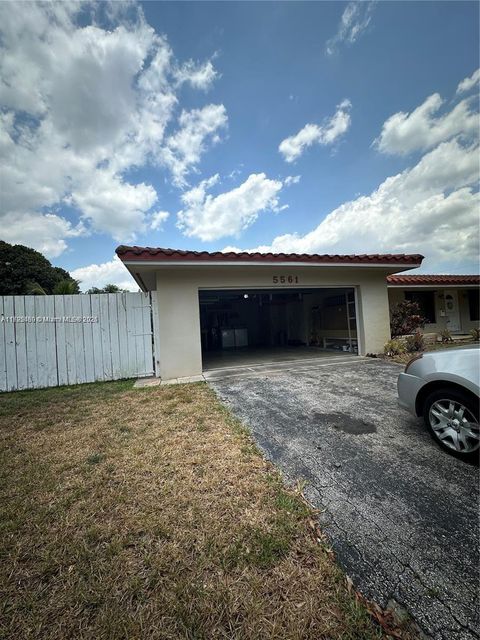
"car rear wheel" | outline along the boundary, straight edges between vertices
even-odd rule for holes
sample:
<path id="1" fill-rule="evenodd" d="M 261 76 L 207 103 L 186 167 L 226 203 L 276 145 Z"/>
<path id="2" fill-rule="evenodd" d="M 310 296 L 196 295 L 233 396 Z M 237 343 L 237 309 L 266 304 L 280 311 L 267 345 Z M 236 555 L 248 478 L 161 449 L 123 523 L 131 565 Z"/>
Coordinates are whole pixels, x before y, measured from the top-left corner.
<path id="1" fill-rule="evenodd" d="M 425 423 L 434 438 L 446 451 L 464 459 L 478 459 L 480 444 L 480 430 L 478 405 L 467 394 L 455 389 L 446 387 L 433 392 L 425 399 L 423 414 Z"/>

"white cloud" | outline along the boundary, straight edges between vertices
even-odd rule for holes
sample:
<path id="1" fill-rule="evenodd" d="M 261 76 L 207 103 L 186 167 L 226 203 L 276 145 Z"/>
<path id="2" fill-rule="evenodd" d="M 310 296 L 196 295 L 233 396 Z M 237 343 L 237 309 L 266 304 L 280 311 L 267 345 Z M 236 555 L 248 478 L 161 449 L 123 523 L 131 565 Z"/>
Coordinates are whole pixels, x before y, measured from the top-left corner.
<path id="1" fill-rule="evenodd" d="M 226 127 L 228 121 L 224 105 L 215 105 L 211 104 L 199 109 L 194 109 L 190 111 L 183 111 L 179 118 L 180 128 L 166 140 L 166 148 L 162 150 L 162 159 L 171 170 L 175 185 L 180 186 L 186 186 L 185 176 L 199 161 L 205 150 L 205 145 L 209 140 L 213 145 L 220 140 L 218 130 Z"/>
<path id="2" fill-rule="evenodd" d="M 477 141 L 465 146 L 456 139 L 441 144 L 427 154 L 414 166 L 397 175 L 387 178 L 374 192 L 343 204 L 328 214 L 317 227 L 305 235 L 291 234 L 276 237 L 270 245 L 257 247 L 252 251 L 296 252 L 301 253 L 348 253 L 389 252 L 422 253 L 427 256 L 426 267 L 432 269 L 456 270 L 463 268 L 472 269 L 477 263 L 479 234 L 478 227 L 479 194 L 475 189 L 478 179 L 478 157 L 479 149 Z"/>
<path id="3" fill-rule="evenodd" d="M 458 85 L 456 93 L 460 94 L 468 92 L 475 86 L 480 83 L 480 69 L 477 69 L 471 76 L 466 78 L 462 81 Z"/>
<path id="4" fill-rule="evenodd" d="M 178 227 L 188 236 L 197 237 L 204 241 L 211 241 L 227 236 L 238 236 L 240 232 L 253 224 L 257 218 L 260 212 L 268 210 L 276 212 L 281 210 L 278 199 L 278 195 L 283 185 L 281 181 L 269 179 L 263 172 L 259 174 L 251 174 L 243 184 L 227 192 L 214 196 L 206 192 L 219 182 L 218 174 L 201 182 L 195 187 L 184 194 L 182 198 L 185 208 L 178 213 Z"/>
<path id="5" fill-rule="evenodd" d="M 366 30 L 370 23 L 371 17 L 375 2 L 349 2 L 342 15 L 337 32 L 332 38 L 327 41 L 325 50 L 327 55 L 331 56 L 336 53 L 340 46 L 345 43 L 350 45 L 356 42 L 360 35 Z"/>
<path id="6" fill-rule="evenodd" d="M 114 284 L 123 289 L 135 292 L 139 290 L 138 285 L 130 275 L 121 261 L 115 255 L 112 260 L 99 264 L 93 264 L 70 271 L 70 275 L 75 279 L 80 281 L 80 288 L 84 292 L 93 287 L 103 288 L 106 284 Z"/>
<path id="7" fill-rule="evenodd" d="M 151 229 L 156 230 L 162 230 L 164 222 L 169 218 L 170 214 L 166 211 L 159 211 L 152 214 L 150 225 Z"/>
<path id="8" fill-rule="evenodd" d="M 285 139 L 279 144 L 279 151 L 286 161 L 291 163 L 298 159 L 307 148 L 315 144 L 324 146 L 332 144 L 347 131 L 350 126 L 351 120 L 349 112 L 351 105 L 350 100 L 344 100 L 337 107 L 335 114 L 321 125 L 313 124 L 307 124 L 296 134 Z"/>
<path id="9" fill-rule="evenodd" d="M 66 219 L 55 214 L 27 213 L 20 214 L 14 213 L 8 213 L 1 218 L 2 226 L 1 236 L 3 240 L 12 244 L 21 244 L 35 249 L 50 258 L 55 258 L 65 251 L 67 247 L 66 238 L 88 235 L 85 227 L 80 223 L 75 227 Z"/>
<path id="10" fill-rule="evenodd" d="M 190 59 L 175 72 L 175 76 L 178 86 L 186 83 L 197 89 L 208 90 L 218 76 L 218 74 L 210 60 L 203 64 L 195 63 Z"/>
<path id="11" fill-rule="evenodd" d="M 180 111 L 176 89 L 186 81 L 196 89 L 207 89 L 217 75 L 211 62 L 178 64 L 165 37 L 160 36 L 146 23 L 141 8 L 134 3 L 19 3 L 0 2 L 0 181 L 2 185 L 0 221 L 7 215 L 9 220 L 39 220 L 46 209 L 59 209 L 64 203 L 74 207 L 75 214 L 93 231 L 105 232 L 122 241 L 132 240 L 144 227 L 158 196 L 153 186 L 127 179 L 128 170 L 148 165 L 171 168 L 177 184 L 184 183 L 187 175 L 194 171 L 210 144 L 219 140 L 215 129 L 226 126 L 227 118 L 223 105 L 211 105 L 191 111 Z M 47 239 L 50 252 L 66 248 L 70 226 L 56 224 L 54 245 Z M 98 10 L 113 21 L 104 28 L 99 27 Z M 14 229 L 11 233 L 26 234 L 25 229 Z M 63 239 L 58 235 L 63 227 Z"/>
<path id="12" fill-rule="evenodd" d="M 444 102 L 439 94 L 435 93 L 427 98 L 422 104 L 410 113 L 398 112 L 387 119 L 383 126 L 380 136 L 376 139 L 375 144 L 381 152 L 402 155 L 418 150 L 427 150 L 442 142 L 460 134 L 468 138 L 470 136 L 478 132 L 479 124 L 478 113 L 471 110 L 471 101 L 467 99 L 461 101 L 449 112 L 441 116 L 435 116 Z"/>
<path id="13" fill-rule="evenodd" d="M 289 176 L 285 179 L 284 184 L 285 182 L 285 186 L 289 186 L 293 184 L 298 184 L 301 178 L 300 174 L 296 176 Z"/>
<path id="14" fill-rule="evenodd" d="M 96 170 L 90 182 L 80 185 L 79 189 L 73 190 L 69 201 L 80 209 L 84 218 L 90 222 L 95 230 L 107 233 L 119 242 L 133 240 L 136 234 L 144 229 L 145 212 L 149 210 L 155 203 L 157 199 L 156 191 L 149 185 L 142 183 L 133 185 L 123 181 L 121 177 L 106 170 Z"/>

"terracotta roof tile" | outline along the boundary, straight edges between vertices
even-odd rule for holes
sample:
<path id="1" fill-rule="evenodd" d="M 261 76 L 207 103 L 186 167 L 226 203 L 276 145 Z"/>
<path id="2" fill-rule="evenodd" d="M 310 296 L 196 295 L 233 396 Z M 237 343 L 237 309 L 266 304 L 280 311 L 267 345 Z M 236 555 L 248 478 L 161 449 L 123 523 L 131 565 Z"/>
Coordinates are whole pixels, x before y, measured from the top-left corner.
<path id="1" fill-rule="evenodd" d="M 168 262 L 188 261 L 194 263 L 211 261 L 228 262 L 236 261 L 241 262 L 307 262 L 323 264 L 333 263 L 372 264 L 412 265 L 420 266 L 424 256 L 417 254 L 363 254 L 359 255 L 329 254 L 264 253 L 232 252 L 224 252 L 191 251 L 161 248 L 130 246 L 121 245 L 115 250 L 121 261 L 145 261 Z"/>
<path id="2" fill-rule="evenodd" d="M 480 285 L 480 275 L 439 275 L 435 274 L 431 275 L 416 274 L 408 275 L 391 275 L 387 276 L 387 283 L 391 285 L 440 285 Z"/>

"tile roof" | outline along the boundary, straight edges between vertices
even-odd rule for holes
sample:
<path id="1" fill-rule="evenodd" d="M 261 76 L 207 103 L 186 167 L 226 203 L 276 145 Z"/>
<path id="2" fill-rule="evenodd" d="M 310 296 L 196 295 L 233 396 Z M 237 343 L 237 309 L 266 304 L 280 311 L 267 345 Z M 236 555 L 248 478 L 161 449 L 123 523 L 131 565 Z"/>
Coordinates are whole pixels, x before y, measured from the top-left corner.
<path id="1" fill-rule="evenodd" d="M 387 276 L 387 284 L 392 285 L 400 286 L 413 285 L 480 285 L 480 275 L 432 275 L 414 274 L 410 275 L 406 275 L 391 275 Z"/>
<path id="2" fill-rule="evenodd" d="M 129 261 L 180 262 L 178 261 L 195 263 L 204 262 L 268 262 L 272 263 L 285 262 L 295 262 L 326 264 L 330 263 L 386 265 L 411 265 L 420 266 L 424 256 L 417 254 L 364 254 L 360 255 L 320 254 L 270 253 L 226 252 L 189 251 L 161 248 L 130 246 L 120 245 L 115 251 L 122 261 Z"/>

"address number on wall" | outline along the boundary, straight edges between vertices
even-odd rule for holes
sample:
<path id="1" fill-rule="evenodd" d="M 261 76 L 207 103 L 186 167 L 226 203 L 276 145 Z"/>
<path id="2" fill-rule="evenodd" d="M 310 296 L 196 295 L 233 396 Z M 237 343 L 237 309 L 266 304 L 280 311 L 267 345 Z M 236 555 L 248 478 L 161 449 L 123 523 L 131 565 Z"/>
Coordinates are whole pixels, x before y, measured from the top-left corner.
<path id="1" fill-rule="evenodd" d="M 274 275 L 273 278 L 273 283 L 276 284 L 296 284 L 300 281 L 299 280 L 298 276 L 288 275 Z"/>

